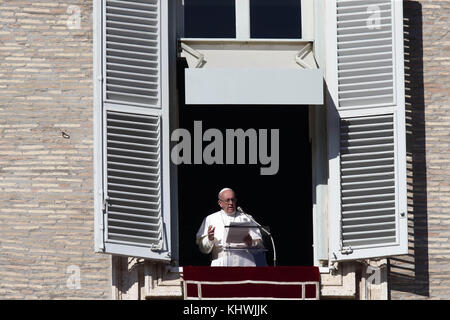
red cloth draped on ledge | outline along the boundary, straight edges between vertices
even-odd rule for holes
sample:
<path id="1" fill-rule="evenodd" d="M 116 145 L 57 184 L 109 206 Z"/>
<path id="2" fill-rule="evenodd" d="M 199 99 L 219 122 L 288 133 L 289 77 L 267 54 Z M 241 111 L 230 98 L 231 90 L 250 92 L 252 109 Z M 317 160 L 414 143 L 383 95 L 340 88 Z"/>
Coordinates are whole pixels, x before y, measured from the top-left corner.
<path id="1" fill-rule="evenodd" d="M 185 299 L 231 299 L 235 298 L 240 299 L 245 298 L 254 299 L 319 299 L 319 284 L 320 276 L 318 267 L 291 266 L 261 267 L 216 267 L 194 266 L 183 266 L 184 291 Z"/>

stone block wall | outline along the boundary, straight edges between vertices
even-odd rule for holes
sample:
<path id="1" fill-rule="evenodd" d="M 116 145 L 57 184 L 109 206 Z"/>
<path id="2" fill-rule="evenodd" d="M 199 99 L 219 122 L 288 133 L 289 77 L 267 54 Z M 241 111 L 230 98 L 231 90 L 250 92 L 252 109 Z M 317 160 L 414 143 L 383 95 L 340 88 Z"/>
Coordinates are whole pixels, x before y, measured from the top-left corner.
<path id="1" fill-rule="evenodd" d="M 93 243 L 93 157 L 92 18 L 92 1 L 84 0 L 50 1 L 34 0 L 0 0 L 0 249 L 0 299 L 106 299 L 111 297 L 111 265 L 109 255 L 94 254 Z"/>
<path id="2" fill-rule="evenodd" d="M 391 299 L 450 299 L 450 294 L 450 138 L 450 105 L 449 100 L 450 82 L 450 38 L 448 20 L 450 16 L 450 1 L 425 0 L 415 1 L 404 0 L 406 72 L 408 184 L 409 255 L 390 259 L 389 286 Z"/>

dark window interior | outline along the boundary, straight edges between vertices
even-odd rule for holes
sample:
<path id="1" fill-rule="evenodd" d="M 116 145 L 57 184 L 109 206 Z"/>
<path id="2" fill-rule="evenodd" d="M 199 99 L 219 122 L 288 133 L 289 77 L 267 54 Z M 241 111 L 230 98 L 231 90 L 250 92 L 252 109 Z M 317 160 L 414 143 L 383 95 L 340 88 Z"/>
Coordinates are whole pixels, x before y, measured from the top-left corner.
<path id="1" fill-rule="evenodd" d="M 235 38 L 236 34 L 235 27 L 235 0 L 185 0 L 185 37 L 190 38 Z"/>
<path id="2" fill-rule="evenodd" d="M 251 38 L 301 38 L 301 9 L 300 0 L 250 0 L 250 8 Z"/>
<path id="3" fill-rule="evenodd" d="M 251 38 L 290 38 L 292 39 L 301 38 L 301 9 L 300 0 L 250 0 L 250 7 Z M 236 34 L 235 25 L 235 0 L 185 0 L 185 37 L 190 38 L 235 38 Z"/>
<path id="4" fill-rule="evenodd" d="M 209 128 L 217 128 L 225 134 L 225 129 L 276 128 L 280 129 L 280 166 L 277 174 L 270 176 L 260 176 L 260 165 L 205 165 L 178 165 L 179 183 L 179 205 L 180 265 L 209 265 L 210 261 L 208 256 L 200 253 L 195 243 L 195 235 L 204 217 L 220 209 L 217 203 L 217 193 L 223 186 L 235 189 L 239 205 L 260 223 L 269 226 L 276 245 L 278 265 L 312 265 L 312 216 L 311 151 L 308 135 L 308 110 L 306 106 L 200 106 L 181 106 L 180 115 L 180 127 L 188 129 L 193 136 L 193 124 L 195 120 L 202 120 L 203 132 Z M 273 257 L 271 247 L 266 261 L 271 265 Z"/>

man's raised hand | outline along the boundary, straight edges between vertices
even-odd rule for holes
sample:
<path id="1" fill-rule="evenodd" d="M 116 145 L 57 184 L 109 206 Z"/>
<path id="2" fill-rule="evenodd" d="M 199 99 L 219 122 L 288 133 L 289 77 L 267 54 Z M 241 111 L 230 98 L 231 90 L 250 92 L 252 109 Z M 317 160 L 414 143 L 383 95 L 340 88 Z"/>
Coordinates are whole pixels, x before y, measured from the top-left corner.
<path id="1" fill-rule="evenodd" d="M 211 225 L 208 228 L 208 239 L 211 241 L 215 240 L 214 239 L 214 235 L 215 227 Z"/>

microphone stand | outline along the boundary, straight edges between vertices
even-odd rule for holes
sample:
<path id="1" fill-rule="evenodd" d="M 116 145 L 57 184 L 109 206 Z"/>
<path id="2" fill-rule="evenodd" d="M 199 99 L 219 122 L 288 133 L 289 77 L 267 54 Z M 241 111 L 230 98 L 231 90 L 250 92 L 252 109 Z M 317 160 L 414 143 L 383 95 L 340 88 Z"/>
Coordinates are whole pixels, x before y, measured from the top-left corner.
<path id="1" fill-rule="evenodd" d="M 274 241 L 272 236 L 270 232 L 267 230 L 260 224 L 251 216 L 244 212 L 241 207 L 237 207 L 237 210 L 253 221 L 257 226 L 267 234 L 270 238 L 272 243 L 274 257 L 273 255 L 273 265 L 276 266 L 276 253 Z"/>

